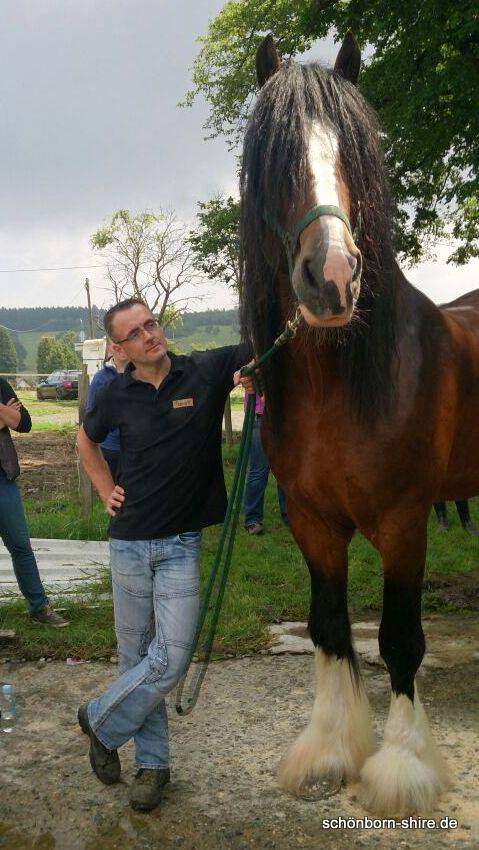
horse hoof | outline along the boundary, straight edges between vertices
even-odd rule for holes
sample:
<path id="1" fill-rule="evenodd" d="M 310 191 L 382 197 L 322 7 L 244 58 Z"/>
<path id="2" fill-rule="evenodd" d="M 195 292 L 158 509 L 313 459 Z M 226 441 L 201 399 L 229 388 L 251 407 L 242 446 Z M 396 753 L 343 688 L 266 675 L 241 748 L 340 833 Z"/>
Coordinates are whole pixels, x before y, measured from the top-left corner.
<path id="1" fill-rule="evenodd" d="M 339 787 L 345 779 L 354 777 L 354 771 L 339 757 L 332 750 L 328 753 L 325 749 L 319 754 L 314 732 L 307 727 L 295 742 L 282 760 L 278 772 L 278 781 L 281 788 L 290 794 L 303 797 L 312 786 L 324 781 L 329 786 Z"/>
<path id="2" fill-rule="evenodd" d="M 399 816 L 417 813 L 429 813 L 434 807 L 443 787 L 441 779 L 434 766 L 423 761 L 412 751 L 401 746 L 392 744 L 383 746 L 379 751 L 367 760 L 361 772 L 361 786 L 360 798 L 365 808 L 377 815 L 386 816 Z"/>
<path id="3" fill-rule="evenodd" d="M 359 747 L 355 750 L 345 747 L 341 747 L 341 743 L 336 740 L 325 741 L 320 739 L 317 730 L 310 724 L 294 742 L 280 764 L 278 772 L 278 782 L 282 789 L 296 796 L 303 796 L 306 789 L 319 783 L 325 784 L 336 793 L 344 782 L 353 780 L 358 778 L 361 767 L 372 750 L 372 739 L 366 739 L 364 750 Z"/>

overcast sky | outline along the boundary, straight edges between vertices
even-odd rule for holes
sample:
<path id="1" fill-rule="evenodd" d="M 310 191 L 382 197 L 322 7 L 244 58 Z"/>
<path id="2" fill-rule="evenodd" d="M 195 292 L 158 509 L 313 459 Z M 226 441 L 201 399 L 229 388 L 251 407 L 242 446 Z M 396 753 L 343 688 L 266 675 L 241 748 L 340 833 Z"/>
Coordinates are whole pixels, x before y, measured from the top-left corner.
<path id="1" fill-rule="evenodd" d="M 89 235 L 117 209 L 126 207 L 134 211 L 170 207 L 186 221 L 193 222 L 198 202 L 219 193 L 236 193 L 235 159 L 222 140 L 205 141 L 202 127 L 207 115 L 207 105 L 198 101 L 191 110 L 176 107 L 191 84 L 191 67 L 198 48 L 196 40 L 224 3 L 217 0 L 2 0 L 0 99 L 2 133 L 0 137 L 0 176 L 2 196 L 0 207 L 0 269 L 5 270 L 94 265 L 102 261 L 89 247 Z M 93 301 L 101 307 L 110 303 L 101 267 L 86 270 L 0 273 L 0 303 L 4 306 L 81 305 L 85 302 L 84 277 L 90 277 Z M 437 263 L 426 263 L 407 273 L 410 279 L 436 301 L 445 301 L 479 285 L 479 261 L 459 270 L 444 263 L 448 251 L 440 245 Z M 233 306 L 234 298 L 226 287 L 211 285 L 203 290 L 205 300 L 191 307 Z M 319 43 L 311 55 L 331 63 L 336 51 L 331 40 Z"/>

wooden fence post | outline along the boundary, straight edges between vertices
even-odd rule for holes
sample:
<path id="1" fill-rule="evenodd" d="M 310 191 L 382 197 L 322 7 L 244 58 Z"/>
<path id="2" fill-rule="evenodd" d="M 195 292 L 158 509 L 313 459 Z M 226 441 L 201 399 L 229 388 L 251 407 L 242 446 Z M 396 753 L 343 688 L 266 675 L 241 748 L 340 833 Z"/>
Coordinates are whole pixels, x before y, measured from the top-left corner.
<path id="1" fill-rule="evenodd" d="M 93 487 L 79 459 L 78 461 L 79 481 L 79 489 L 83 517 L 87 518 L 91 515 L 93 504 Z M 87 370 L 87 364 L 83 364 L 82 372 L 78 382 L 78 410 L 79 426 L 82 424 L 86 406 L 89 384 L 89 378 Z"/>
<path id="2" fill-rule="evenodd" d="M 231 404 L 230 397 L 228 394 L 226 401 L 224 411 L 225 438 L 227 447 L 231 447 L 233 444 L 232 416 L 231 409 Z"/>

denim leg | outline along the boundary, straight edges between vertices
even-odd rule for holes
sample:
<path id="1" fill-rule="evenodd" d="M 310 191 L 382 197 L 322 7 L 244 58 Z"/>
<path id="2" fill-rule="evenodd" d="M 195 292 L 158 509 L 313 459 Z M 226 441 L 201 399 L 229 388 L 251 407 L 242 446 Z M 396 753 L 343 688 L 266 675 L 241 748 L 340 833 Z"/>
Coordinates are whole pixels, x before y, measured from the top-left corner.
<path id="1" fill-rule="evenodd" d="M 250 464 L 249 471 L 246 483 L 244 499 L 244 523 L 245 527 L 263 522 L 264 510 L 264 496 L 269 473 L 269 465 L 263 450 L 261 439 L 261 416 L 256 416 L 253 428 L 250 456 Z"/>
<path id="2" fill-rule="evenodd" d="M 113 582 L 122 589 L 118 594 L 122 604 L 122 613 L 116 611 L 115 616 L 123 642 L 141 642 L 140 661 L 134 666 L 124 671 L 106 693 L 89 704 L 88 712 L 91 725 L 99 739 L 110 749 L 115 749 L 135 736 L 137 764 L 141 767 L 162 768 L 168 766 L 166 711 L 161 708 L 164 698 L 176 685 L 182 673 L 194 635 L 198 611 L 200 532 L 192 532 L 158 540 L 146 541 L 111 541 Z M 136 623 L 136 636 L 132 638 L 134 624 L 129 608 L 128 595 L 137 597 L 143 620 L 141 633 Z M 155 636 L 146 649 L 152 623 L 153 613 Z M 129 661 L 119 647 L 122 669 Z M 140 554 L 139 558 L 133 554 L 136 546 Z M 140 559 L 147 567 L 138 564 Z M 162 739 L 157 738 L 161 729 Z"/>
<path id="3" fill-rule="evenodd" d="M 25 598 L 31 612 L 37 612 L 45 608 L 48 604 L 48 599 L 41 581 L 35 556 L 32 550 L 26 520 L 19 489 L 14 481 L 9 481 L 4 474 L 0 472 L 0 535 L 12 558 L 13 568 L 20 590 Z"/>
<path id="4" fill-rule="evenodd" d="M 122 541 L 110 540 L 110 555 L 113 584 L 113 596 L 118 654 L 118 670 L 120 676 L 140 663 L 147 655 L 149 646 L 155 635 L 155 624 L 153 598 L 153 582 L 154 576 L 150 562 L 149 541 Z M 135 744 L 138 756 L 138 749 L 146 749 L 145 744 L 139 744 L 139 737 L 151 742 L 151 764 L 141 766 L 152 766 L 167 767 L 169 762 L 168 723 L 164 698 L 145 720 L 143 726 L 135 736 Z M 135 584 L 134 593 L 130 580 L 131 575 L 135 575 Z"/>

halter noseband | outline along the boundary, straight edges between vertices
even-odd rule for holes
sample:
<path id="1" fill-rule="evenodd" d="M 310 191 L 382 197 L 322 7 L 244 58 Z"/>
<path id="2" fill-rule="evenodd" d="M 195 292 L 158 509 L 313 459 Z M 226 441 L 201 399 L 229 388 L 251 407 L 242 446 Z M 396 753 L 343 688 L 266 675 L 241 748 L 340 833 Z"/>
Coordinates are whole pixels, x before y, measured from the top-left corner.
<path id="1" fill-rule="evenodd" d="M 345 212 L 339 207 L 332 205 L 320 205 L 314 207 L 305 214 L 296 225 L 292 235 L 282 227 L 276 219 L 270 216 L 266 209 L 263 213 L 264 220 L 269 227 L 280 239 L 285 249 L 287 257 L 290 278 L 292 277 L 294 256 L 300 235 L 307 226 L 315 220 L 323 216 L 334 216 L 342 221 L 355 241 L 360 231 L 362 223 L 360 207 L 358 213 L 357 223 L 353 233 L 349 219 Z"/>

